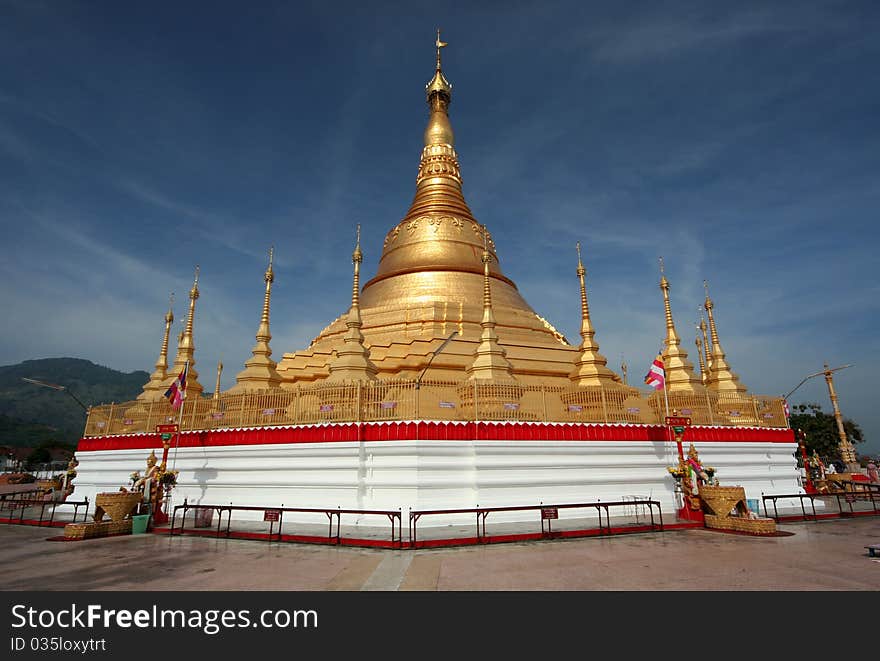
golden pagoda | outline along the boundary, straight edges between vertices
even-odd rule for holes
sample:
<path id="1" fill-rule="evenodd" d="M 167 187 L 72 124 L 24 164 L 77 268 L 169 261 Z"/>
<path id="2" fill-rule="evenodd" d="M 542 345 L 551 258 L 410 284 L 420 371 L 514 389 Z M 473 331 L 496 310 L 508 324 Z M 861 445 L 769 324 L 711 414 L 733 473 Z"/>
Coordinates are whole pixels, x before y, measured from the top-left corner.
<path id="1" fill-rule="evenodd" d="M 386 234 L 377 273 L 363 286 L 357 312 L 360 319 L 358 330 L 380 379 L 416 379 L 453 329 L 459 332 L 431 366 L 433 378 L 461 382 L 474 363 L 475 352 L 485 340 L 484 276 L 490 281 L 494 332 L 509 368 L 505 372 L 521 383 L 568 385 L 573 362 L 579 354 L 556 329 L 536 313 L 522 297 L 513 281 L 502 272 L 491 233 L 477 220 L 464 199 L 460 167 L 449 116 L 453 88 L 442 71 L 441 50 L 446 44 L 437 37 L 435 74 L 425 87 L 429 114 L 417 176 L 415 196 L 405 216 Z M 321 331 L 307 349 L 285 354 L 276 368 L 285 389 L 329 378 L 335 352 L 351 329 L 351 310 Z"/>

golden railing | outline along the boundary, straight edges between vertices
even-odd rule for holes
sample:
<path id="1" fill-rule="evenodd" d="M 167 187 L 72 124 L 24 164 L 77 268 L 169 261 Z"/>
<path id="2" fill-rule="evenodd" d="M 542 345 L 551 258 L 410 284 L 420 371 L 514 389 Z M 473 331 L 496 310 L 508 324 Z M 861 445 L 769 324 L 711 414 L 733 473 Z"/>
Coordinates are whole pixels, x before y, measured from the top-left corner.
<path id="1" fill-rule="evenodd" d="M 411 420 L 508 420 L 523 421 L 662 424 L 666 413 L 663 393 L 653 392 L 647 395 L 632 387 L 576 387 L 436 381 L 381 381 L 339 385 L 321 384 L 252 392 L 223 394 L 218 398 L 185 399 L 182 411 L 173 409 L 166 400 L 118 403 L 90 407 L 84 437 L 155 431 L 156 425 L 180 423 L 183 430 L 310 424 L 336 422 Z M 673 392 L 668 394 L 670 413 L 691 417 L 694 424 L 787 428 L 782 398 L 736 393 L 708 393 L 697 396 Z"/>

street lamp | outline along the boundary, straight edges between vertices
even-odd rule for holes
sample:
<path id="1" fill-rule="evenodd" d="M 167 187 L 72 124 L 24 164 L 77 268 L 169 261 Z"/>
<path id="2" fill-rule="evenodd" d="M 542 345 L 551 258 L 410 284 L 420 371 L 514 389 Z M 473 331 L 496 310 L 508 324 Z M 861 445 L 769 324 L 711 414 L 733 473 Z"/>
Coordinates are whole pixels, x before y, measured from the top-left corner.
<path id="1" fill-rule="evenodd" d="M 88 412 L 88 408 L 65 386 L 43 382 L 35 379 L 22 377 L 23 381 L 55 390 L 65 392 L 73 398 L 84 411 Z"/>
<path id="2" fill-rule="evenodd" d="M 431 357 L 425 367 L 418 376 L 415 383 L 416 395 L 416 419 L 419 420 L 419 394 L 421 381 L 436 356 L 441 353 L 457 334 L 459 332 L 454 330 L 441 344 L 436 351 L 431 352 Z"/>
<path id="3" fill-rule="evenodd" d="M 825 377 L 826 383 L 828 388 L 840 440 L 839 447 L 842 459 L 847 465 L 847 469 L 851 472 L 858 472 L 860 468 L 856 460 L 854 448 L 847 438 L 838 404 L 838 399 L 833 384 L 833 373 L 837 371 L 845 369 L 853 365 L 849 364 L 830 369 L 827 363 L 824 366 L 824 370 L 807 376 L 791 391 L 783 397 L 786 399 L 808 380 L 821 375 Z"/>

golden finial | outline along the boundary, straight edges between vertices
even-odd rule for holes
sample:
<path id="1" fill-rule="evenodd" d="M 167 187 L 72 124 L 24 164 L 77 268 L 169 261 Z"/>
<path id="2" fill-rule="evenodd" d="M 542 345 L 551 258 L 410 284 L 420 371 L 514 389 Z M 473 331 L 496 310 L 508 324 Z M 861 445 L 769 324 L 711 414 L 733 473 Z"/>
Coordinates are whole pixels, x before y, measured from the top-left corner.
<path id="1" fill-rule="evenodd" d="M 624 359 L 624 355 L 621 353 L 621 370 L 623 377 L 623 384 L 628 385 L 627 377 L 628 371 L 628 366 Z"/>
<path id="2" fill-rule="evenodd" d="M 174 296 L 174 292 L 171 292 L 169 299 L 169 309 L 165 317 L 166 322 L 170 324 L 174 322 L 173 310 Z"/>
<path id="3" fill-rule="evenodd" d="M 441 49 L 449 44 L 441 41 L 440 36 L 440 29 L 438 26 L 437 31 L 437 35 L 435 43 L 436 49 L 436 70 L 441 72 Z"/>
<path id="4" fill-rule="evenodd" d="M 267 283 L 270 283 L 274 281 L 274 272 L 273 268 L 274 254 L 274 245 L 271 245 L 269 251 L 269 260 L 267 269 L 265 273 L 264 278 Z"/>
<path id="5" fill-rule="evenodd" d="M 441 70 L 441 57 L 440 50 L 449 44 L 440 40 L 440 31 L 438 27 L 435 43 L 436 51 L 436 63 L 435 74 L 431 81 L 426 85 L 426 93 L 429 101 L 433 94 L 438 93 L 445 97 L 447 104 L 451 97 L 452 86 L 446 79 Z"/>
<path id="6" fill-rule="evenodd" d="M 577 276 L 582 277 L 586 275 L 585 269 L 582 263 L 581 256 L 580 242 L 578 241 L 576 244 L 576 249 L 578 257 Z"/>
<path id="7" fill-rule="evenodd" d="M 661 275 L 660 286 L 662 290 L 664 288 L 668 289 L 668 282 L 665 276 L 665 268 L 664 261 L 662 255 L 658 258 L 659 260 L 659 266 Z"/>
<path id="8" fill-rule="evenodd" d="M 190 298 L 193 300 L 197 299 L 199 296 L 198 284 L 200 272 L 200 268 L 197 264 L 195 268 L 195 273 L 193 286 L 190 292 Z"/>
<path id="9" fill-rule="evenodd" d="M 704 279 L 703 284 L 706 296 L 704 307 L 707 311 L 713 307 L 713 303 L 712 302 L 709 293 L 708 281 Z"/>
<path id="10" fill-rule="evenodd" d="M 361 263 L 363 259 L 362 252 L 360 246 L 360 242 L 361 228 L 360 224 L 357 224 L 356 229 L 356 246 L 353 252 L 352 257 L 353 263 L 357 264 Z"/>

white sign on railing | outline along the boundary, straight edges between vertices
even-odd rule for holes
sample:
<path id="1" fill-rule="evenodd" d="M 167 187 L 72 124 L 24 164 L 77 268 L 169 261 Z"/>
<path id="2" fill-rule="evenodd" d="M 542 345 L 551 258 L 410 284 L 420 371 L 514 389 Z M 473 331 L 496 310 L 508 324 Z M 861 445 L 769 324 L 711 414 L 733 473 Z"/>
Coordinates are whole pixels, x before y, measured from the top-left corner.
<path id="1" fill-rule="evenodd" d="M 440 401 L 439 403 L 439 407 L 442 408 L 452 409 L 456 408 L 456 406 L 454 402 L 446 401 Z"/>
<path id="2" fill-rule="evenodd" d="M 391 402 L 381 402 L 379 406 L 383 409 L 392 409 L 396 408 L 398 402 L 394 401 L 389 401 Z"/>

